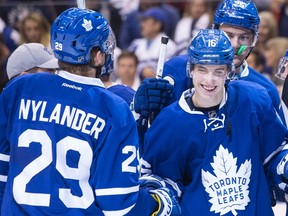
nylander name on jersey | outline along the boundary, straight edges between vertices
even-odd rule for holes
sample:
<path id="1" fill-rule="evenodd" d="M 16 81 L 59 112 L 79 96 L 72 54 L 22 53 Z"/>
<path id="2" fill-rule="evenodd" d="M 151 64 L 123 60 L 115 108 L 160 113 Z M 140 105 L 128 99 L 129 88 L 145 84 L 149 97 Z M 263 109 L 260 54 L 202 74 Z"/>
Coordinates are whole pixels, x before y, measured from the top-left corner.
<path id="1" fill-rule="evenodd" d="M 48 101 L 38 101 L 26 99 L 21 99 L 20 107 L 19 112 L 19 120 L 23 119 L 24 120 L 36 121 L 45 122 L 51 122 L 65 126 L 66 126 L 75 130 L 80 131 L 86 134 L 93 135 L 95 139 L 98 139 L 99 134 L 104 128 L 106 124 L 105 120 L 100 117 L 96 115 L 77 108 L 66 105 L 58 104 L 52 105 L 53 109 L 49 111 L 46 109 Z"/>

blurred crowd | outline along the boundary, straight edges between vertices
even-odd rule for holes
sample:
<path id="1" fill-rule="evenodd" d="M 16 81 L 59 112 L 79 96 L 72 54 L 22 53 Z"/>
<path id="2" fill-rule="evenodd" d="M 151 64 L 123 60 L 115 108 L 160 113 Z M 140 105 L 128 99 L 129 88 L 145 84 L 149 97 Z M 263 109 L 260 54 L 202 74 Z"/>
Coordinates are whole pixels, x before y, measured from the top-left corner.
<path id="1" fill-rule="evenodd" d="M 117 45 L 114 56 L 114 69 L 115 73 L 111 74 L 112 82 L 121 83 L 137 89 L 143 79 L 149 77 L 155 77 L 156 68 L 160 49 L 160 39 L 163 34 L 170 37 L 166 55 L 167 59 L 177 55 L 185 54 L 187 48 L 194 35 L 201 29 L 211 27 L 214 12 L 219 3 L 217 0 L 115 0 L 86 0 L 86 8 L 92 9 L 101 13 L 109 22 L 115 34 Z M 6 73 L 6 63 L 9 56 L 18 46 L 24 43 L 37 42 L 49 47 L 51 22 L 64 10 L 71 7 L 77 7 L 76 1 L 45 0 L 41 1 L 25 0 L 0 0 L 0 89 L 2 90 L 8 80 Z M 253 0 L 258 8 L 260 18 L 259 35 L 258 42 L 247 60 L 249 65 L 272 80 L 278 88 L 280 94 L 284 82 L 275 77 L 277 63 L 288 47 L 288 0 Z"/>

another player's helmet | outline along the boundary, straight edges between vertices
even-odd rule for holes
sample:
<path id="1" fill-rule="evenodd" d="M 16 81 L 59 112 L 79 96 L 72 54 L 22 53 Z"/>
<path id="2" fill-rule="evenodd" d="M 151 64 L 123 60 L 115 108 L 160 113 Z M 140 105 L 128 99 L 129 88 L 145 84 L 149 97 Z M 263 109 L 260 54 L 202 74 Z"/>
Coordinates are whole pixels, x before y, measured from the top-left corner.
<path id="1" fill-rule="evenodd" d="M 224 0 L 219 6 L 216 11 L 214 15 L 214 24 L 215 28 L 219 28 L 219 26 L 223 24 L 230 25 L 247 29 L 249 29 L 254 33 L 255 37 L 255 41 L 253 45 L 254 46 L 258 38 L 258 31 L 260 20 L 257 8 L 254 3 L 248 0 Z"/>
<path id="2" fill-rule="evenodd" d="M 106 54 L 106 59 L 109 59 L 109 56 L 111 56 L 115 47 L 115 41 L 112 41 L 110 36 L 110 28 L 106 19 L 99 13 L 92 10 L 86 9 L 74 8 L 70 8 L 65 11 L 59 15 L 53 23 L 51 27 L 51 39 L 50 43 L 55 55 L 55 57 L 61 61 L 68 63 L 81 65 L 82 64 L 88 64 L 90 60 L 90 52 L 93 47 L 99 47 L 101 51 Z"/>
<path id="3" fill-rule="evenodd" d="M 187 73 L 188 77 L 192 76 L 191 72 L 195 64 L 223 65 L 228 65 L 231 73 L 234 69 L 233 62 L 234 54 L 234 50 L 232 46 L 229 38 L 225 32 L 219 29 L 201 29 L 198 33 L 192 40 L 188 50 Z"/>
<path id="4" fill-rule="evenodd" d="M 288 49 L 287 49 L 285 54 L 279 61 L 276 72 L 275 76 L 283 80 L 285 80 L 286 77 L 288 73 Z"/>

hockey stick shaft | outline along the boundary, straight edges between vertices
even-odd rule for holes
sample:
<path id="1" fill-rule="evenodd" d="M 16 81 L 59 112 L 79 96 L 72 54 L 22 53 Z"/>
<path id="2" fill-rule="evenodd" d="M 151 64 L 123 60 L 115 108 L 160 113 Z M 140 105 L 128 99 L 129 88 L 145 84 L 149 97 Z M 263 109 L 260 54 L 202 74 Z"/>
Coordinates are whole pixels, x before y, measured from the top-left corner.
<path id="1" fill-rule="evenodd" d="M 169 41 L 169 37 L 165 36 L 162 36 L 161 39 L 161 43 L 160 47 L 158 63 L 157 64 L 156 77 L 157 79 L 162 78 L 163 72 L 164 64 L 166 60 L 166 55 L 167 45 Z M 154 121 L 156 114 L 153 112 L 152 112 L 149 119 L 150 125 Z"/>
<path id="2" fill-rule="evenodd" d="M 78 8 L 85 9 L 86 7 L 85 0 L 77 0 L 77 4 Z"/>
<path id="3" fill-rule="evenodd" d="M 167 45 L 169 41 L 169 37 L 165 36 L 162 36 L 161 41 L 159 56 L 158 63 L 157 62 L 156 78 L 162 78 L 164 65 L 166 59 L 166 55 Z"/>

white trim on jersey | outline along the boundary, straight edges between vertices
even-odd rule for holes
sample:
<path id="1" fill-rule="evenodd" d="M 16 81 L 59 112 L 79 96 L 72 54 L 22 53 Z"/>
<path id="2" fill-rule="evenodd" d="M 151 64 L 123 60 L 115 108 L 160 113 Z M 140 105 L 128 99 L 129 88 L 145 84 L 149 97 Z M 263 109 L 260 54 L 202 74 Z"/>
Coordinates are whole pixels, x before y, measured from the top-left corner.
<path id="1" fill-rule="evenodd" d="M 0 153 L 0 161 L 9 162 L 10 158 L 10 155 L 8 155 Z"/>
<path id="2" fill-rule="evenodd" d="M 101 80 L 97 78 L 87 77 L 77 75 L 70 73 L 66 71 L 61 70 L 57 72 L 57 74 L 65 79 L 71 80 L 71 81 L 80 83 L 88 85 L 92 85 L 101 87 L 105 88 L 104 85 Z"/>
<path id="3" fill-rule="evenodd" d="M 118 216 L 127 214 L 135 205 L 135 204 L 127 208 L 121 210 L 111 211 L 104 211 L 103 209 L 102 213 L 103 212 L 105 216 Z"/>
<path id="4" fill-rule="evenodd" d="M 100 196 L 115 195 L 120 195 L 134 193 L 139 191 L 139 184 L 138 186 L 122 188 L 112 188 L 100 189 L 96 189 L 95 192 L 96 196 Z"/>
<path id="5" fill-rule="evenodd" d="M 3 175 L 0 175 L 0 182 L 7 182 L 7 176 Z"/>

